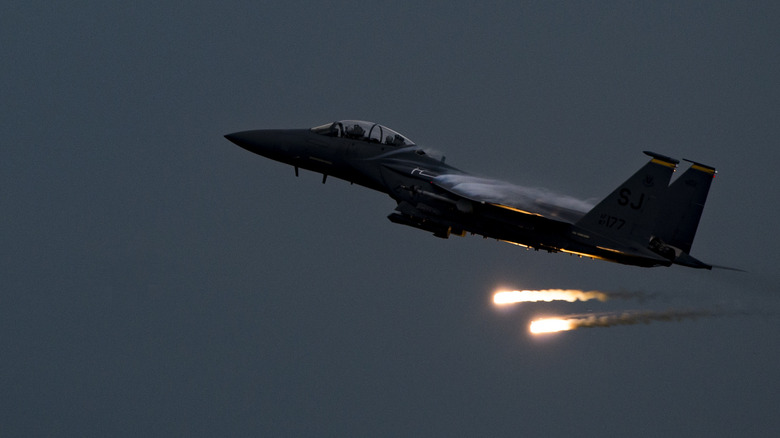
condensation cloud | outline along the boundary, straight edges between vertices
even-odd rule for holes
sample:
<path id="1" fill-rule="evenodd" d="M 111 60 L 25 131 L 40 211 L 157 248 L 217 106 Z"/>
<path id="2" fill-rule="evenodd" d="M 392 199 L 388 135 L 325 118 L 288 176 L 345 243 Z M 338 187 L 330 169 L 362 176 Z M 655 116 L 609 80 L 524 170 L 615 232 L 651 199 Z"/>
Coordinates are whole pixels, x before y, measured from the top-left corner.
<path id="1" fill-rule="evenodd" d="M 531 211 L 546 217 L 558 218 L 573 222 L 581 217 L 594 206 L 594 202 L 579 199 L 569 196 L 556 193 L 544 188 L 535 188 L 516 185 L 510 183 L 487 178 L 476 177 L 468 175 L 442 175 L 433 179 L 436 183 L 466 198 L 504 205 L 526 211 Z"/>

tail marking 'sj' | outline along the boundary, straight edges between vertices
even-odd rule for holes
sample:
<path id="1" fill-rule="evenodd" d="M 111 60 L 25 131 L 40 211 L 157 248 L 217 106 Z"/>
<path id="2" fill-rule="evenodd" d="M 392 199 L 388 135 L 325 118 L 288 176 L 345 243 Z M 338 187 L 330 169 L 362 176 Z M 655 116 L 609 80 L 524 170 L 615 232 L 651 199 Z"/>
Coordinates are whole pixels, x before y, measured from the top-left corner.
<path id="1" fill-rule="evenodd" d="M 652 159 L 587 213 L 576 223 L 576 227 L 583 229 L 607 239 L 629 244 L 637 249 L 646 249 L 651 238 L 662 200 L 665 196 L 670 179 L 679 161 L 656 153 L 645 151 Z"/>

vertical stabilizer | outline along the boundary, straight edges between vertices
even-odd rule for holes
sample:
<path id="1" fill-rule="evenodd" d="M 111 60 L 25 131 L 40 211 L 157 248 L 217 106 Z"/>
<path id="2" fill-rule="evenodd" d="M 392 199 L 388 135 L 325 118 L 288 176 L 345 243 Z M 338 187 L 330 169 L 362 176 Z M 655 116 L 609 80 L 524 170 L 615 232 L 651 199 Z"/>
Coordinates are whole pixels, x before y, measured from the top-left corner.
<path id="1" fill-rule="evenodd" d="M 684 173 L 669 186 L 667 195 L 662 204 L 659 217 L 653 234 L 665 243 L 681 250 L 685 253 L 689 253 L 692 245 L 712 181 L 716 173 L 715 168 L 688 160 L 684 160 L 693 163 Z"/>
<path id="2" fill-rule="evenodd" d="M 654 231 L 656 219 L 661 208 L 662 201 L 666 195 L 671 177 L 679 161 L 656 153 L 645 151 L 653 159 L 649 162 L 592 209 L 575 224 L 578 227 L 624 245 L 646 248 Z"/>

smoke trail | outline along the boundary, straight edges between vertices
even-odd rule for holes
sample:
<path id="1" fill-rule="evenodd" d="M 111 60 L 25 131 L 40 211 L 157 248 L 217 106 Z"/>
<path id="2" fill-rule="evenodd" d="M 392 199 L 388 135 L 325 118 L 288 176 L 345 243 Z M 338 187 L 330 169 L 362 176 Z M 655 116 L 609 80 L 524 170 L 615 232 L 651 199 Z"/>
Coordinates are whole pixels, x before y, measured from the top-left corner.
<path id="1" fill-rule="evenodd" d="M 595 205 L 591 202 L 582 200 L 569 196 L 558 194 L 543 188 L 533 188 L 520 186 L 505 182 L 496 180 L 465 175 L 448 174 L 435 177 L 435 182 L 467 198 L 504 205 L 549 217 L 553 217 L 575 222 Z"/>
<path id="2" fill-rule="evenodd" d="M 638 292 L 615 292 L 585 291 L 574 289 L 546 289 L 542 290 L 499 291 L 492 297 L 495 305 L 505 305 L 523 302 L 540 302 L 563 301 L 571 302 L 580 301 L 598 300 L 603 302 L 612 299 L 636 299 L 643 300 L 652 296 L 649 294 Z"/>
<path id="3" fill-rule="evenodd" d="M 621 325 L 648 324 L 652 322 L 663 321 L 669 322 L 706 317 L 714 317 L 740 314 L 736 312 L 731 312 L 704 310 L 681 310 L 673 309 L 666 311 L 629 311 L 617 313 L 571 315 L 555 318 L 543 318 L 532 321 L 529 326 L 529 331 L 533 334 L 551 333 L 560 331 L 573 330 L 580 328 L 609 327 Z"/>

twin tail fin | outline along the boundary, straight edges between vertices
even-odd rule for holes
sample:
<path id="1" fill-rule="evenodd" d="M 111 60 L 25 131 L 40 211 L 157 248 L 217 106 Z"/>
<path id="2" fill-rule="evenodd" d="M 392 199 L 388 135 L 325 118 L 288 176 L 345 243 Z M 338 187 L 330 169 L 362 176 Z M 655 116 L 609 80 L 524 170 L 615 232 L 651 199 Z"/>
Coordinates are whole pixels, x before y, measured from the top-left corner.
<path id="1" fill-rule="evenodd" d="M 699 268 L 712 269 L 711 265 L 703 263 L 689 255 L 707 196 L 716 171 L 713 167 L 687 160 L 692 165 L 670 185 L 670 180 L 680 161 L 656 153 L 645 151 L 651 160 L 581 218 L 575 225 L 576 234 L 587 235 L 590 240 L 600 241 L 604 247 L 637 256 L 654 258 L 659 257 L 673 263 Z"/>

